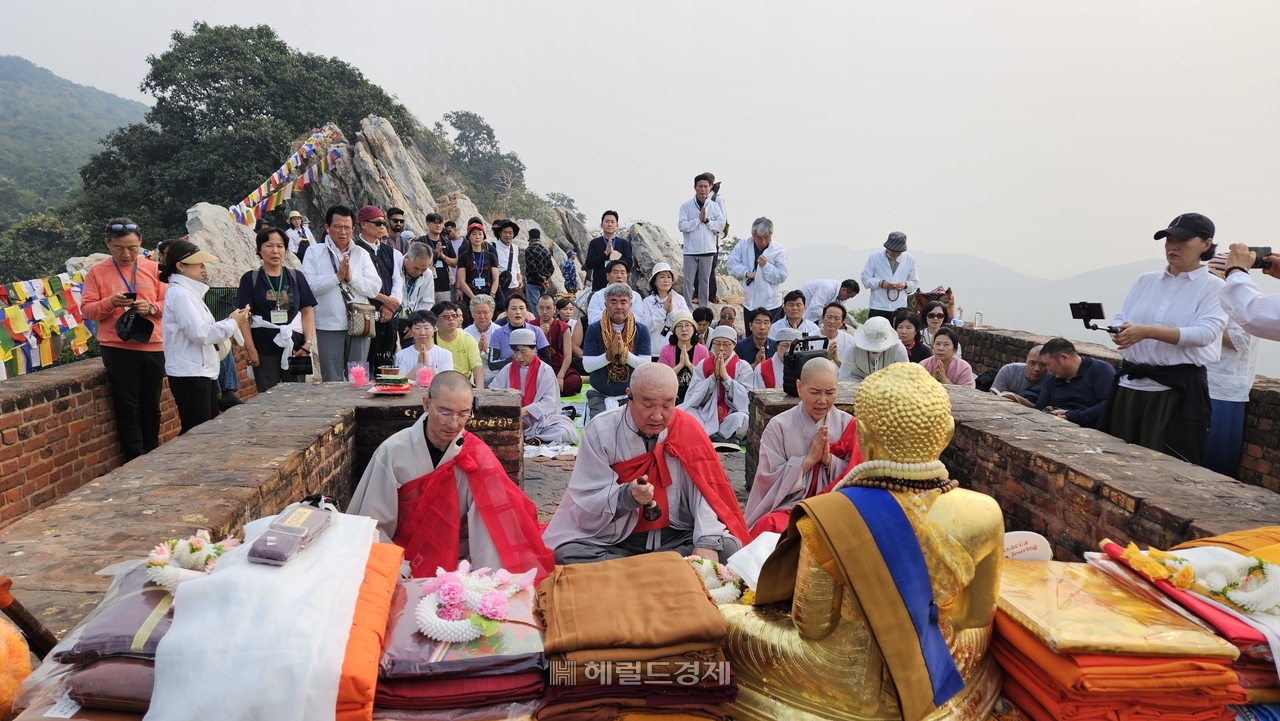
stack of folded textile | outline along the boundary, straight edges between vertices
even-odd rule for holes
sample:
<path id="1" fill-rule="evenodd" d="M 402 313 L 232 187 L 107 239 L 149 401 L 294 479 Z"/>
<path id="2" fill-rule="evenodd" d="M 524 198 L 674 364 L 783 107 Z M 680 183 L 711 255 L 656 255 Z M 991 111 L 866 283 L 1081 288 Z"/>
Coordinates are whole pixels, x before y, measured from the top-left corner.
<path id="1" fill-rule="evenodd" d="M 1174 585 L 1171 573 L 1160 564 L 1144 561 L 1143 554 L 1132 544 L 1126 549 L 1110 541 L 1101 543 L 1104 554 L 1086 554 L 1087 560 L 1113 577 L 1140 592 L 1150 595 L 1163 604 L 1217 633 L 1238 648 L 1241 654 L 1230 666 L 1249 695 L 1250 703 L 1280 703 L 1280 678 L 1270 645 L 1263 631 L 1249 622 L 1201 595 Z M 1213 539 L 1195 542 L 1195 547 L 1213 546 Z"/>
<path id="2" fill-rule="evenodd" d="M 416 714 L 412 711 L 450 710 L 448 718 L 505 719 L 524 708 L 525 715 L 537 705 L 513 703 L 541 697 L 545 687 L 544 674 L 547 664 L 543 649 L 541 624 L 534 612 L 534 588 L 526 587 L 508 598 L 506 620 L 499 622 L 497 633 L 459 644 L 434 640 L 422 634 L 415 616 L 428 579 L 407 579 L 398 585 L 388 621 L 387 646 L 381 661 L 376 698 L 375 718 L 432 718 L 433 714 Z"/>
<path id="3" fill-rule="evenodd" d="M 539 721 L 603 721 L 609 719 L 723 719 L 722 704 L 736 700 L 737 691 L 722 650 L 726 628 L 698 573 L 678 553 L 662 552 L 598 563 L 557 567 L 538 587 L 539 609 L 546 623 L 546 650 L 551 662 L 551 682 L 544 705 L 537 713 Z"/>
<path id="4" fill-rule="evenodd" d="M 1004 695 L 1035 721 L 1069 719 L 1105 719 L 1109 721 L 1234 721 L 1236 715 L 1227 705 L 1247 703 L 1248 697 L 1229 665 L 1239 654 L 1230 643 L 1125 586 L 1088 564 L 1005 560 L 992 650 L 1005 672 Z"/>

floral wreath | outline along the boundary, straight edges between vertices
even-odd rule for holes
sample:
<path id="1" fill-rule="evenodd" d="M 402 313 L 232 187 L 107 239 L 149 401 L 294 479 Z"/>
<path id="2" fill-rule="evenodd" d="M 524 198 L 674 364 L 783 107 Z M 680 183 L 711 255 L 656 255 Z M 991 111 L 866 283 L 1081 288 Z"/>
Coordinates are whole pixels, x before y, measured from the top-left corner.
<path id="1" fill-rule="evenodd" d="M 199 529 L 188 539 L 173 539 L 156 546 L 147 557 L 146 573 L 152 582 L 173 589 L 181 582 L 212 573 L 216 564 L 216 559 L 227 551 L 240 545 L 240 541 L 231 536 L 218 543 L 213 543 L 208 529 Z"/>
<path id="2" fill-rule="evenodd" d="M 1146 574 L 1154 580 L 1167 579 L 1175 588 L 1197 592 L 1244 613 L 1262 613 L 1280 615 L 1280 566 L 1255 557 L 1242 556 L 1232 561 L 1221 561 L 1194 565 L 1187 559 L 1152 547 L 1144 554 L 1131 542 L 1121 556 L 1134 568 Z"/>
<path id="3" fill-rule="evenodd" d="M 725 605 L 737 603 L 749 605 L 754 601 L 755 593 L 747 587 L 740 577 L 725 565 L 714 560 L 696 556 L 685 557 L 698 574 L 712 600 L 718 605 Z"/>
<path id="4" fill-rule="evenodd" d="M 469 561 L 461 560 L 456 571 L 448 572 L 438 566 L 436 576 L 422 583 L 423 596 L 415 610 L 415 619 L 422 634 L 434 640 L 449 643 L 465 643 L 498 633 L 501 621 L 507 619 L 509 598 L 532 584 L 537 571 L 532 569 L 517 577 L 503 569 L 492 572 L 487 568 L 471 569 Z"/>

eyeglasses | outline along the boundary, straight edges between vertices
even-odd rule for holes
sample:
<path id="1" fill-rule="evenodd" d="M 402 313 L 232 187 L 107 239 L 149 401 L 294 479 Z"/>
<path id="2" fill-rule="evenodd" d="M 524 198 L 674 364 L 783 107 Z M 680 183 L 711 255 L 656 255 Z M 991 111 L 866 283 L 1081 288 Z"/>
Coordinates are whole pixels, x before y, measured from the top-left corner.
<path id="1" fill-rule="evenodd" d="M 353 231 L 353 226 L 349 225 L 332 225 L 328 227 L 331 232 L 349 232 Z"/>
<path id="2" fill-rule="evenodd" d="M 135 232 L 139 230 L 139 226 L 132 223 L 111 223 L 106 226 L 107 232 L 117 233 L 128 232 Z"/>
<path id="3" fill-rule="evenodd" d="M 945 319 L 945 314 L 939 313 L 930 313 L 925 317 L 932 319 L 936 318 L 937 319 Z"/>
<path id="4" fill-rule="evenodd" d="M 447 424 L 451 423 L 456 419 L 465 423 L 469 421 L 473 414 L 471 410 L 456 413 L 448 412 L 438 412 L 437 417 L 442 423 Z"/>
<path id="5" fill-rule="evenodd" d="M 448 319 L 452 319 L 459 318 L 460 314 L 456 312 L 445 312 L 438 315 L 438 318 L 443 320 Z"/>

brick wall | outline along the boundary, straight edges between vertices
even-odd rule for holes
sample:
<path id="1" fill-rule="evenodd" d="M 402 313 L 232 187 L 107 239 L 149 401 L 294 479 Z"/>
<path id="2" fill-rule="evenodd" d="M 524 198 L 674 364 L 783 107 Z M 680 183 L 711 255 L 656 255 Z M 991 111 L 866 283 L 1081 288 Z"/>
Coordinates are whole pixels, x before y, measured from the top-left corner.
<path id="1" fill-rule="evenodd" d="M 46 505 L 122 464 L 123 456 L 115 434 L 114 413 L 109 381 L 100 359 L 92 358 L 13 378 L 0 382 L 0 528 L 28 512 Z M 181 425 L 166 382 L 162 395 L 161 444 L 177 437 Z M 247 379 L 243 350 L 237 347 L 242 400 L 257 393 L 253 383 Z"/>
<path id="2" fill-rule="evenodd" d="M 1280 492 L 1280 380 L 1259 376 L 1255 380 L 1246 411 L 1245 428 L 1238 479 L 1247 483 Z M 964 357 L 979 375 L 990 368 L 998 368 L 1007 363 L 1025 361 L 1027 350 L 1052 338 L 1027 332 L 990 328 L 979 330 L 966 327 L 959 330 Z M 1117 365 L 1121 358 L 1114 348 L 1092 343 L 1073 342 L 1082 354 Z"/>
<path id="3" fill-rule="evenodd" d="M 277 387 L 143 456 L 119 467 L 0 529 L 0 572 L 14 580 L 14 594 L 54 632 L 62 636 L 96 605 L 108 582 L 93 572 L 116 561 L 142 557 L 159 542 L 208 527 L 217 538 L 240 532 L 245 522 L 270 514 L 310 493 L 324 492 L 345 502 L 359 477 L 361 448 L 382 442 L 369 428 L 383 422 L 383 433 L 408 425 L 421 409 L 421 390 L 398 398 L 374 397 L 341 384 L 286 384 Z M 512 391 L 479 391 L 480 411 L 471 428 L 503 458 L 505 468 L 518 480 L 524 467 L 519 434 L 519 395 Z"/>
<path id="4" fill-rule="evenodd" d="M 1047 536 L 1060 560 L 1079 560 L 1103 538 L 1165 548 L 1185 540 L 1276 523 L 1280 515 L 1280 495 L 1240 482 L 1156 452 L 1128 444 L 1103 433 L 1069 424 L 1030 409 L 974 390 L 948 386 L 956 428 L 954 438 L 942 457 L 953 477 L 965 487 L 993 496 L 1004 511 L 1006 530 L 1032 530 Z M 798 402 L 778 390 L 752 392 L 747 467 L 748 479 L 754 475 L 759 437 L 769 419 Z M 853 385 L 841 384 L 836 405 L 853 414 Z"/>

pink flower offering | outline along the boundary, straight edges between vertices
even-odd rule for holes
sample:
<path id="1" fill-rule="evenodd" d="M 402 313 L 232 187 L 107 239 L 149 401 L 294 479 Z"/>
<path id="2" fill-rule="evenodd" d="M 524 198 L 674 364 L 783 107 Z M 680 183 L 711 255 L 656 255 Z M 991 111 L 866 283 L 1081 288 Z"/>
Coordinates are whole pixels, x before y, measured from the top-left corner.
<path id="1" fill-rule="evenodd" d="M 457 577 L 453 577 L 442 581 L 436 591 L 437 597 L 442 604 L 448 605 L 459 604 L 465 596 L 465 587 Z"/>
<path id="2" fill-rule="evenodd" d="M 494 580 L 500 585 L 504 585 L 510 582 L 512 578 L 512 574 L 505 569 L 499 569 L 494 575 Z"/>
<path id="3" fill-rule="evenodd" d="M 718 574 L 721 580 L 726 583 L 731 583 L 736 580 L 733 572 L 724 564 L 717 564 Z"/>
<path id="4" fill-rule="evenodd" d="M 434 373 L 432 369 L 428 367 L 423 367 L 418 369 L 417 381 L 417 385 L 424 388 L 429 386 L 432 381 Z"/>
<path id="5" fill-rule="evenodd" d="M 458 604 L 440 606 L 437 610 L 436 614 L 438 618 L 448 621 L 460 621 L 464 620 L 468 617 L 469 613 L 463 605 Z"/>
<path id="6" fill-rule="evenodd" d="M 166 565 L 171 559 L 171 551 L 167 545 L 162 544 L 155 547 L 148 556 L 148 563 L 154 565 Z"/>
<path id="7" fill-rule="evenodd" d="M 206 541 L 198 536 L 194 536 L 188 539 L 188 544 L 193 551 L 200 551 L 204 548 Z"/>
<path id="8" fill-rule="evenodd" d="M 241 545 L 241 541 L 235 537 L 229 537 L 222 540 L 220 544 L 224 550 L 229 550 L 237 547 Z"/>
<path id="9" fill-rule="evenodd" d="M 367 385 L 369 381 L 368 372 L 363 366 L 354 366 L 349 370 L 350 384 L 354 386 L 362 386 Z"/>
<path id="10" fill-rule="evenodd" d="M 508 612 L 508 602 L 506 594 L 500 591 L 489 591 L 481 596 L 477 609 L 480 615 L 488 619 L 495 620 L 506 620 Z"/>

